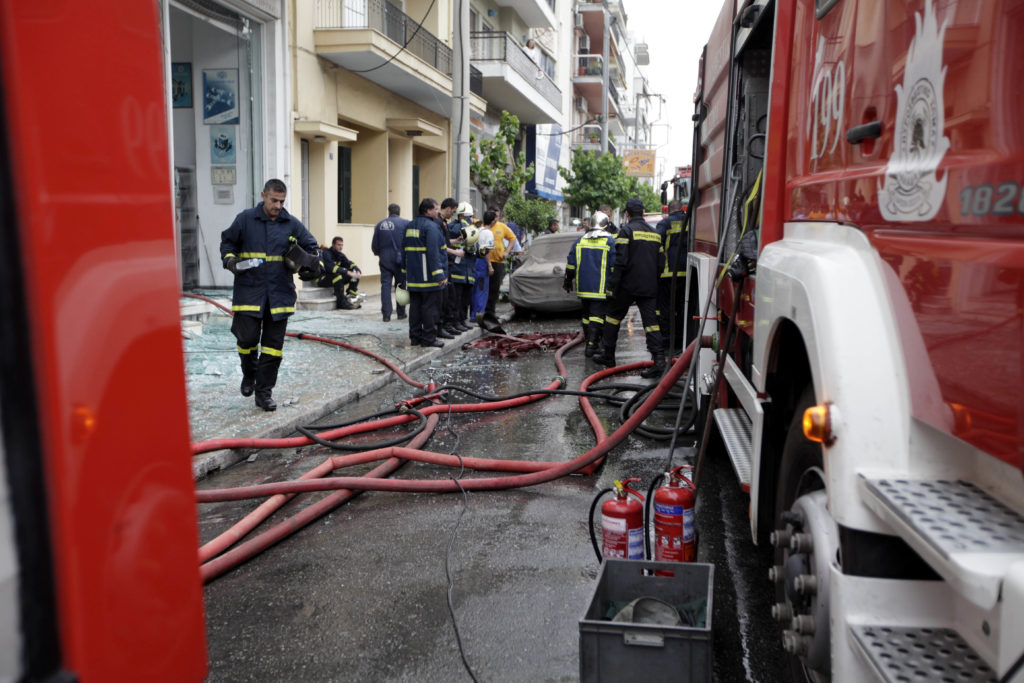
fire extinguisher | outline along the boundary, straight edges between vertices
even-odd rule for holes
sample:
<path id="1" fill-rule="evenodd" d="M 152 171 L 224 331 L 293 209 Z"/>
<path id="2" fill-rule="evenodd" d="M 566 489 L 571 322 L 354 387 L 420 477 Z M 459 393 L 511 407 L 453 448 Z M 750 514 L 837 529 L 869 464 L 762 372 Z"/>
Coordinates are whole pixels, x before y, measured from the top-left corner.
<path id="1" fill-rule="evenodd" d="M 614 481 L 614 488 L 600 491 L 592 503 L 589 517 L 592 543 L 599 560 L 607 558 L 644 560 L 644 554 L 643 534 L 644 534 L 642 494 L 627 485 L 632 482 L 640 482 L 640 478 L 629 478 L 622 481 Z M 611 492 L 616 495 L 610 499 L 605 501 L 601 506 L 602 548 L 599 552 L 594 534 L 592 521 L 594 508 L 603 495 Z M 629 498 L 630 493 L 635 499 Z"/>
<path id="2" fill-rule="evenodd" d="M 655 541 L 654 560 L 662 562 L 688 562 L 696 560 L 696 552 L 694 512 L 695 504 L 695 488 L 691 480 L 682 474 L 681 470 L 689 466 L 680 466 L 658 478 L 665 481 L 664 485 L 656 489 L 649 497 L 653 503 L 654 537 Z M 652 518 L 648 513 L 648 521 Z"/>

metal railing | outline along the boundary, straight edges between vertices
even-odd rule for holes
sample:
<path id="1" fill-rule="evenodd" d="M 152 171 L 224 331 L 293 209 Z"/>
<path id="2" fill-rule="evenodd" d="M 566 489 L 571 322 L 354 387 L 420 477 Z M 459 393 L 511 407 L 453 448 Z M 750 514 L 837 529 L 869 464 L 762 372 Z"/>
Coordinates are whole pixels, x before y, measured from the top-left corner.
<path id="1" fill-rule="evenodd" d="M 493 61 L 505 62 L 526 80 L 531 83 L 541 96 L 556 108 L 561 108 L 561 91 L 542 69 L 509 34 L 503 31 L 472 31 L 471 36 L 472 61 L 478 62 Z"/>
<path id="2" fill-rule="evenodd" d="M 576 77 L 595 76 L 601 76 L 603 59 L 601 55 L 596 55 L 580 54 L 576 56 Z"/>
<path id="3" fill-rule="evenodd" d="M 417 22 L 386 0 L 316 0 L 314 29 L 371 29 L 378 32 L 443 73 L 450 76 L 452 72 L 452 50 L 427 30 L 421 27 L 417 30 Z"/>

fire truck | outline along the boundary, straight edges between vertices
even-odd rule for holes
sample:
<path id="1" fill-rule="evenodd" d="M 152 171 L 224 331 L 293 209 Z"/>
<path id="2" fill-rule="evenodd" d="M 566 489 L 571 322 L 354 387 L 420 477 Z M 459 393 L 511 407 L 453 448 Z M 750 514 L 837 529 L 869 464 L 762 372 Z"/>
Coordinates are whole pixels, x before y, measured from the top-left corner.
<path id="1" fill-rule="evenodd" d="M 1024 58 L 1024 1 L 726 0 L 703 54 L 694 122 L 694 195 L 690 207 L 686 316 L 717 336 L 718 348 L 702 352 L 694 374 L 709 417 L 704 448 L 727 453 L 748 496 L 753 541 L 773 547 L 774 615 L 795 674 L 808 680 L 1023 680 L 1024 626 L 1024 376 L 1024 94 L 1019 77 Z"/>
<path id="2" fill-rule="evenodd" d="M 0 12 L 0 378 L 0 681 L 198 681 L 206 675 L 205 627 L 196 549 L 198 541 L 180 327 L 167 121 L 168 107 L 159 2 L 2 2 Z"/>
<path id="3" fill-rule="evenodd" d="M 676 167 L 673 177 L 661 184 L 661 199 L 663 205 L 667 205 L 669 201 L 675 200 L 680 202 L 684 205 L 688 203 L 690 195 L 692 168 L 691 166 Z"/>

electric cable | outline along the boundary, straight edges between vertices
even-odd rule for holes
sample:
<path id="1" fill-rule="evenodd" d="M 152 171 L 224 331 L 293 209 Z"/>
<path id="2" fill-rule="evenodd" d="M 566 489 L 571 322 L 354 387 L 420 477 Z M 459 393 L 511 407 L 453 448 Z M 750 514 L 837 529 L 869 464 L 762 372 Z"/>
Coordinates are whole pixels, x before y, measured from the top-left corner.
<path id="1" fill-rule="evenodd" d="M 606 488 L 596 494 L 590 506 L 588 516 L 588 526 L 591 542 L 599 564 L 604 560 L 603 556 L 597 542 L 596 536 L 593 523 L 594 512 L 599 501 L 605 494 L 614 492 L 614 488 Z"/>
<path id="2" fill-rule="evenodd" d="M 557 133 L 541 133 L 534 131 L 534 136 L 548 136 L 552 137 L 565 135 L 580 129 L 590 124 L 599 122 L 597 118 L 592 118 L 573 128 L 567 129 Z M 534 123 L 534 129 L 537 127 Z"/>
<path id="3" fill-rule="evenodd" d="M 295 427 L 297 431 L 319 445 L 335 450 L 358 452 L 399 445 L 411 440 L 425 429 L 426 423 L 426 416 L 421 412 L 411 408 L 406 411 L 418 417 L 419 423 L 412 432 L 385 441 L 369 444 L 347 444 L 322 438 L 308 428 L 301 426 Z"/>
<path id="4" fill-rule="evenodd" d="M 683 432 L 688 432 L 693 428 L 697 418 L 698 413 L 696 399 L 696 383 L 695 376 L 692 380 L 687 382 L 687 398 L 692 395 L 694 397 L 693 412 L 688 420 L 686 429 L 681 431 L 682 418 L 685 402 L 680 404 L 678 409 L 666 460 L 664 471 L 669 472 L 671 468 L 678 437 Z M 690 377 L 688 374 L 688 381 Z"/>
<path id="5" fill-rule="evenodd" d="M 651 516 L 650 511 L 655 491 L 658 485 L 665 476 L 664 472 L 654 477 L 648 489 L 644 504 L 644 546 L 645 558 L 648 560 L 654 560 L 651 550 L 650 537 L 650 522 Z"/>
<path id="6" fill-rule="evenodd" d="M 384 62 L 376 66 L 366 69 L 359 70 L 351 69 L 345 69 L 352 73 L 368 73 L 384 67 L 395 59 L 404 52 L 407 51 L 407 47 L 419 32 L 423 23 L 433 8 L 436 0 L 432 0 L 426 11 L 421 21 L 416 24 L 416 28 L 406 41 L 400 47 L 399 51 L 392 55 Z"/>

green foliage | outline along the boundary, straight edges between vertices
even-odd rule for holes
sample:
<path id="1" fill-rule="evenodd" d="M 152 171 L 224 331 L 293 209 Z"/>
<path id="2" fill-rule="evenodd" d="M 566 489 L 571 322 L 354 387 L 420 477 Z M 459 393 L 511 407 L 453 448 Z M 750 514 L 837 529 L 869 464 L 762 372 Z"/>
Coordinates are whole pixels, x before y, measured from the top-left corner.
<path id="1" fill-rule="evenodd" d="M 516 137 L 519 132 L 519 119 L 514 115 L 503 110 L 498 130 L 494 138 L 478 140 L 474 134 L 470 134 L 470 180 L 480 193 L 483 203 L 481 209 L 492 206 L 504 207 L 510 196 L 520 196 L 525 182 L 533 175 L 534 165 L 526 163 L 524 151 L 515 156 L 513 150 Z"/>
<path id="2" fill-rule="evenodd" d="M 506 219 L 513 221 L 531 233 L 538 234 L 546 230 L 551 220 L 559 218 L 555 203 L 542 198 L 527 199 L 520 195 L 513 195 L 504 206 L 504 215 Z"/>
<path id="3" fill-rule="evenodd" d="M 628 176 L 629 188 L 629 197 L 639 197 L 643 203 L 646 213 L 655 213 L 660 212 L 662 207 L 660 193 L 654 190 L 652 186 L 646 183 L 642 182 L 637 178 L 633 176 Z"/>
<path id="4" fill-rule="evenodd" d="M 593 210 L 606 203 L 614 209 L 623 207 L 627 199 L 631 197 L 629 179 L 626 175 L 621 158 L 610 153 L 598 156 L 593 152 L 577 149 L 572 156 L 571 169 L 559 166 L 559 173 L 568 184 L 561 189 L 566 202 L 571 206 Z"/>

